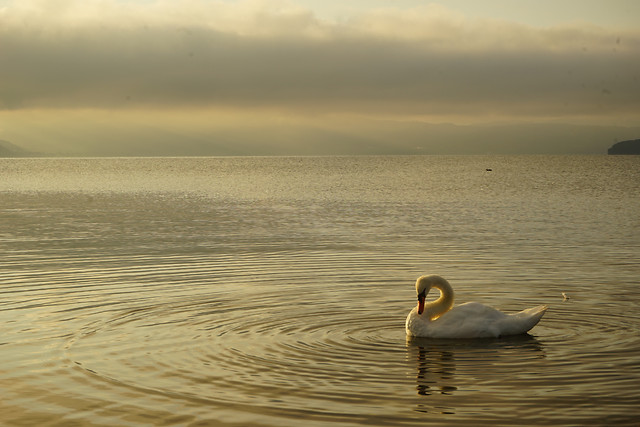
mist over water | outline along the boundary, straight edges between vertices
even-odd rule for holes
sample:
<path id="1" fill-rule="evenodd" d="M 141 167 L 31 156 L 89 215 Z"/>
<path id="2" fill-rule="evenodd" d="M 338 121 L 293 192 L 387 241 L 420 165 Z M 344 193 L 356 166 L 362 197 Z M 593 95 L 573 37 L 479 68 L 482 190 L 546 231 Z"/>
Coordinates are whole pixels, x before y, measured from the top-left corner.
<path id="1" fill-rule="evenodd" d="M 636 156 L 383 156 L 367 157 L 140 158 L 78 159 L 0 159 L 0 380 L 2 421 L 10 425 L 301 425 L 521 425 L 634 425 L 640 417 L 639 257 L 640 249 L 640 159 Z M 456 303 L 476 301 L 510 312 L 546 303 L 550 309 L 529 335 L 490 340 L 406 340 L 403 321 L 416 301 L 413 284 L 419 275 L 430 273 L 446 276 L 456 292 Z"/>

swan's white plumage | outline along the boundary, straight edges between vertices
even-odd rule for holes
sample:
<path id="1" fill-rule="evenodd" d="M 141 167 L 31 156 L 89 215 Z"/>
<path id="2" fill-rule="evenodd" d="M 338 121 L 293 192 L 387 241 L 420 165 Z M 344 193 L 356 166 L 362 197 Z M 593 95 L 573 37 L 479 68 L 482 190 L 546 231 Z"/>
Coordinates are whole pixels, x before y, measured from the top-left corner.
<path id="1" fill-rule="evenodd" d="M 527 332 L 535 326 L 545 313 L 547 306 L 543 305 L 512 314 L 507 314 L 488 306 L 478 303 L 470 302 L 451 307 L 453 303 L 453 290 L 447 281 L 439 276 L 421 276 L 416 283 L 416 289 L 419 295 L 424 292 L 425 298 L 431 288 L 436 288 L 440 290 L 441 294 L 440 298 L 434 302 L 427 304 L 422 314 L 418 314 L 418 307 L 414 308 L 409 314 L 406 320 L 406 331 L 408 335 L 418 337 L 441 338 L 473 338 L 496 337 L 522 334 Z"/>

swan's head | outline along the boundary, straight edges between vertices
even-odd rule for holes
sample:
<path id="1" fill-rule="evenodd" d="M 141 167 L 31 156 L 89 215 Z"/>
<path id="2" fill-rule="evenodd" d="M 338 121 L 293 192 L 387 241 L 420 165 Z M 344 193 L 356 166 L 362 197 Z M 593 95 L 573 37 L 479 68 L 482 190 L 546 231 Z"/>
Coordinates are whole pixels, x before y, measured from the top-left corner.
<path id="1" fill-rule="evenodd" d="M 430 291 L 433 286 L 440 288 L 441 283 L 447 283 L 445 279 L 440 276 L 436 275 L 426 275 L 418 278 L 416 282 L 416 289 L 418 300 L 418 314 L 422 314 L 424 310 L 426 298 Z"/>

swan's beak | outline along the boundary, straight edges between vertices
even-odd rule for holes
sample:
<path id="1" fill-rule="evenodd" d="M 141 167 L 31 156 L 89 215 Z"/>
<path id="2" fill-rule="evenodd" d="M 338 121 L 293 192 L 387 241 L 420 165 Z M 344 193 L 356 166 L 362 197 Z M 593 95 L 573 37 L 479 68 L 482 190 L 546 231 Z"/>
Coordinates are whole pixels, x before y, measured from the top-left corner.
<path id="1" fill-rule="evenodd" d="M 425 302 L 426 296 L 424 293 L 420 293 L 422 294 L 418 295 L 418 314 L 420 315 L 423 313 L 424 309 Z"/>

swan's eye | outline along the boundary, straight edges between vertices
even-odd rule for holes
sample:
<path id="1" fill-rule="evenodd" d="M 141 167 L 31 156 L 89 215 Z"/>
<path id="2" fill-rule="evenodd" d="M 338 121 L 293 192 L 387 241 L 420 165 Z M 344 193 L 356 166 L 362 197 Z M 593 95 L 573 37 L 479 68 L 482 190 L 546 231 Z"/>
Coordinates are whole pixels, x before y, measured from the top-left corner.
<path id="1" fill-rule="evenodd" d="M 426 289 L 425 289 L 419 294 L 418 295 L 418 300 L 420 300 L 426 298 Z"/>

